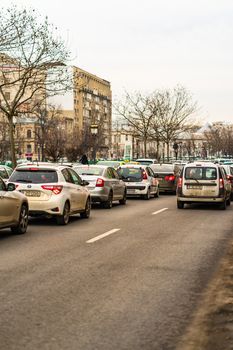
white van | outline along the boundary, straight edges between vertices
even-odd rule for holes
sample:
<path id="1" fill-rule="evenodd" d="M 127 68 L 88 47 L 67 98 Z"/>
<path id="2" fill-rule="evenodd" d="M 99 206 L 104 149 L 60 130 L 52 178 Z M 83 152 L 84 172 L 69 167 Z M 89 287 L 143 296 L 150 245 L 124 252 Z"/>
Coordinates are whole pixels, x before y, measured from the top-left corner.
<path id="1" fill-rule="evenodd" d="M 185 203 L 218 203 L 221 209 L 226 209 L 226 206 L 231 204 L 230 203 L 231 185 L 227 179 L 225 171 L 221 165 L 216 164 L 212 163 L 198 162 L 193 162 L 185 165 L 182 170 L 178 181 L 177 188 L 177 209 L 183 209 Z"/>

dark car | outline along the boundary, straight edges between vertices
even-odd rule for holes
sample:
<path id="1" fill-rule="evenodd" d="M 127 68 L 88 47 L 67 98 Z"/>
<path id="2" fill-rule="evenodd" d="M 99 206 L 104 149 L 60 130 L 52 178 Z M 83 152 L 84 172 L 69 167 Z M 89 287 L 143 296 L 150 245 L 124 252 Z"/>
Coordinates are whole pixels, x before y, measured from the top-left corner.
<path id="1" fill-rule="evenodd" d="M 233 201 L 233 163 L 232 165 L 228 165 L 224 164 L 222 166 L 225 170 L 226 171 L 227 179 L 231 185 L 231 201 Z"/>
<path id="2" fill-rule="evenodd" d="M 152 169 L 156 176 L 159 181 L 159 186 L 160 192 L 169 192 L 175 194 L 176 194 L 176 190 L 178 178 L 181 170 L 179 166 L 174 164 L 151 164 L 150 167 Z"/>

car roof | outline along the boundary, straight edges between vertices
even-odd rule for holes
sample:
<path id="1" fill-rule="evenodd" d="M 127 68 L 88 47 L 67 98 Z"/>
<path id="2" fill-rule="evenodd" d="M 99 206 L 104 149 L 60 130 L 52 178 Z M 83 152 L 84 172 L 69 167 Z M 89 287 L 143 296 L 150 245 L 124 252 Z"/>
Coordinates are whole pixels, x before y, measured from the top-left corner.
<path id="1" fill-rule="evenodd" d="M 73 168 L 88 168 L 93 167 L 105 169 L 107 168 L 111 168 L 115 169 L 111 166 L 106 164 L 107 165 L 99 164 L 89 164 L 91 165 L 83 164 L 76 164 L 78 165 L 73 165 Z"/>
<path id="2" fill-rule="evenodd" d="M 218 167 L 219 165 L 215 163 L 211 162 L 206 162 L 200 161 L 202 162 L 197 161 L 195 162 L 189 163 L 183 166 L 186 168 L 189 167 L 211 167 L 209 166 L 214 167 Z"/>
<path id="3" fill-rule="evenodd" d="M 42 164 L 33 163 L 31 164 L 26 164 L 28 165 L 23 164 L 16 167 L 15 170 L 25 170 L 30 169 L 47 170 L 51 169 L 56 170 L 61 170 L 65 168 L 70 168 L 69 166 L 65 165 L 58 164 L 54 163 L 50 164 L 46 163 Z"/>

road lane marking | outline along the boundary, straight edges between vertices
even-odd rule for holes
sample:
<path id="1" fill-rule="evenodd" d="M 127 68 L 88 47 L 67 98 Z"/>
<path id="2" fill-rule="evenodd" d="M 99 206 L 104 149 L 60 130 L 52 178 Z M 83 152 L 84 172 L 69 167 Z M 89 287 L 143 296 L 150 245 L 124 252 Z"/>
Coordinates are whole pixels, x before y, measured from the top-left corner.
<path id="1" fill-rule="evenodd" d="M 93 238 L 85 242 L 88 243 L 92 243 L 101 239 L 114 233 L 120 230 L 118 227 L 117 229 L 113 229 L 104 233 Z"/>
<path id="2" fill-rule="evenodd" d="M 168 210 L 168 208 L 164 208 L 162 209 L 161 209 L 157 211 L 152 213 L 152 215 L 155 215 L 167 210 Z"/>

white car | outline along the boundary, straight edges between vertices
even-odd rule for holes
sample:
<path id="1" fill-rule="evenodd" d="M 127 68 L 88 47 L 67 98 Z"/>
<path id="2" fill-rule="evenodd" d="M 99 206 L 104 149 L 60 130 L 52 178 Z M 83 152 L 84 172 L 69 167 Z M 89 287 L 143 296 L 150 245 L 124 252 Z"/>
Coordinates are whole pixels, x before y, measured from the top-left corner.
<path id="1" fill-rule="evenodd" d="M 130 165 L 123 165 L 117 169 L 117 171 L 121 179 L 125 182 L 127 189 L 127 197 L 132 196 L 139 196 L 143 198 L 148 200 L 152 197 L 159 197 L 159 183 L 153 171 L 149 166 L 138 165 L 134 165 L 128 164 Z"/>
<path id="2" fill-rule="evenodd" d="M 8 182 L 14 183 L 19 191 L 27 196 L 29 204 L 29 215 L 32 216 L 44 215 L 51 216 L 55 216 L 58 224 L 65 225 L 69 222 L 69 215 L 80 213 L 81 218 L 88 218 L 90 215 L 91 202 L 90 201 L 90 193 L 86 187 L 89 183 L 82 180 L 76 172 L 68 166 L 58 165 L 38 165 L 32 164 L 34 165 L 22 165 L 16 168 L 10 177 Z"/>

